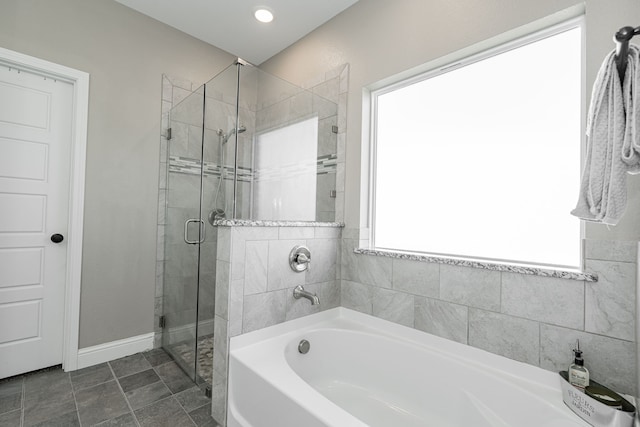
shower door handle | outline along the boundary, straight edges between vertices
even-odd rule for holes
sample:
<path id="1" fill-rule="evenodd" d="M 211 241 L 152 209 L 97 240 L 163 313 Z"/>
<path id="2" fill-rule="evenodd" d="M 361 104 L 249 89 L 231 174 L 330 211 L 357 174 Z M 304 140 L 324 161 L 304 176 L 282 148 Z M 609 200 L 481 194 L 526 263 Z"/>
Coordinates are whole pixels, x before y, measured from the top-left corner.
<path id="1" fill-rule="evenodd" d="M 206 230 L 204 220 L 200 219 L 193 218 L 185 221 L 184 228 L 184 239 L 185 243 L 190 244 L 200 244 L 204 242 L 206 235 L 205 236 Z M 199 223 L 199 234 L 200 240 L 190 240 L 188 237 L 188 227 L 190 223 Z"/>

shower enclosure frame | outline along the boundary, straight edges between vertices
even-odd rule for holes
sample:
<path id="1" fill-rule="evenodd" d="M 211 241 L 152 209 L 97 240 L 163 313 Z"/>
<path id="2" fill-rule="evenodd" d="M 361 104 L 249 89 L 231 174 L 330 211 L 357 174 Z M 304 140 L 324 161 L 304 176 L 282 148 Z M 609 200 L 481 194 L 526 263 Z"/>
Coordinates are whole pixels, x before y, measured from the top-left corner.
<path id="1" fill-rule="evenodd" d="M 239 59 L 186 97 L 171 97 L 184 99 L 172 106 L 167 126 L 173 129 L 167 143 L 166 158 L 167 178 L 165 207 L 165 227 L 162 259 L 162 273 L 163 291 L 161 299 L 162 315 L 164 322 L 162 345 L 192 380 L 205 386 L 204 378 L 198 373 L 199 365 L 197 358 L 202 331 L 213 334 L 213 327 L 206 324 L 205 314 L 216 315 L 215 296 L 215 252 L 205 248 L 207 244 L 215 245 L 217 238 L 217 227 L 211 227 L 207 213 L 211 194 L 206 189 L 216 187 L 210 185 L 213 178 L 224 193 L 226 219 L 249 219 L 251 214 L 253 153 L 253 137 L 247 135 L 256 135 L 258 108 L 268 109 L 270 105 L 298 96 L 316 107 L 327 100 L 305 89 L 293 85 L 254 67 Z M 195 266 L 194 284 L 187 286 L 179 286 L 184 293 L 176 296 L 171 283 L 171 265 L 174 255 L 170 249 L 171 239 L 176 233 L 171 231 L 171 226 L 177 224 L 172 217 L 172 197 L 179 193 L 181 186 L 173 186 L 174 174 L 184 173 L 190 167 L 192 172 L 196 165 L 198 169 L 197 178 L 197 194 L 192 195 L 192 203 L 197 204 L 197 212 L 181 219 L 183 244 L 195 248 L 191 251 Z M 175 111 L 189 102 L 198 99 L 194 104 L 199 104 L 199 119 L 199 123 L 189 123 L 186 137 L 175 124 Z M 197 302 L 187 316 L 191 321 L 181 323 L 172 318 L 167 306 L 169 300 L 187 299 L 187 294 Z M 186 364 L 180 362 L 180 355 L 170 349 L 176 342 L 166 338 L 173 327 L 183 328 L 183 342 L 189 341 L 187 347 L 194 355 L 192 360 Z M 181 143 L 181 137 L 193 142 L 197 139 L 199 143 L 197 157 L 173 152 L 173 146 Z M 212 137 L 228 155 L 223 164 L 215 165 L 215 159 L 207 158 L 207 151 Z M 261 133 L 285 126 L 314 113 L 307 112 L 302 115 L 276 119 L 277 123 L 262 124 Z M 212 113 L 221 106 L 208 103 L 214 99 L 224 106 L 228 121 L 215 124 L 211 122 Z M 263 84 L 274 88 L 259 88 L 264 91 L 259 107 L 255 98 L 258 86 Z M 233 93 L 217 85 L 218 78 L 232 83 Z M 238 137 L 244 130 L 244 122 L 251 128 L 240 144 Z M 229 134 L 229 141 L 234 143 L 233 147 L 224 148 L 221 142 Z M 333 130 L 333 139 L 337 138 L 337 118 L 329 128 Z M 203 291 L 202 282 L 212 283 L 212 291 Z M 214 306 L 213 312 L 200 304 L 207 301 Z M 337 109 L 337 102 L 330 101 L 333 105 L 335 116 Z M 214 265 L 214 270 L 205 271 L 209 265 Z M 270 96 L 277 99 L 265 101 Z M 334 147 L 332 160 L 336 158 Z"/>
<path id="2" fill-rule="evenodd" d="M 192 381 L 205 387 L 211 383 L 211 373 L 202 372 L 201 363 L 202 330 L 206 329 L 206 336 L 213 335 L 213 307 L 215 303 L 215 269 L 205 272 L 203 268 L 216 262 L 203 263 L 204 258 L 216 251 L 210 248 L 205 254 L 203 244 L 216 246 L 216 229 L 208 226 L 205 205 L 205 180 L 211 171 L 205 171 L 205 167 L 210 165 L 205 157 L 205 140 L 211 133 L 211 129 L 207 129 L 207 84 L 201 86 L 172 107 L 168 114 L 167 133 L 167 187 L 164 207 L 166 222 L 163 258 L 163 282 L 162 313 L 160 320 L 162 346 Z M 202 297 L 212 300 L 207 305 L 211 314 L 209 325 L 203 317 Z M 223 184 L 226 167 L 222 164 L 217 167 L 218 178 Z M 228 142 L 235 142 L 239 126 L 234 126 Z M 209 282 L 209 294 L 204 296 L 202 284 L 205 279 Z M 211 354 L 205 349 L 204 358 L 211 359 Z M 233 108 L 237 115 L 237 104 Z M 197 151 L 193 146 L 197 140 Z M 184 278 L 179 274 L 188 274 Z M 236 68 L 234 74 L 239 75 Z M 225 191 L 221 184 L 221 192 Z M 222 72 L 228 72 L 229 67 Z"/>

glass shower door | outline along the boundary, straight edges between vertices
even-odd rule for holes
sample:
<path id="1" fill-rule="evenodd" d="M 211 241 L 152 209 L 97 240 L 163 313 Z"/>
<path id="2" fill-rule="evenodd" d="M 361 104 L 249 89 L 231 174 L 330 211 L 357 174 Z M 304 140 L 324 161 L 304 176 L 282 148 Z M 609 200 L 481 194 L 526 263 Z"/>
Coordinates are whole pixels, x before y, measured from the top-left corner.
<path id="1" fill-rule="evenodd" d="M 203 137 L 202 154 L 202 184 L 201 217 L 204 221 L 205 237 L 201 243 L 198 270 L 199 283 L 198 292 L 198 325 L 196 339 L 196 382 L 212 384 L 214 376 L 213 352 L 226 348 L 225 333 L 214 337 L 214 321 L 216 305 L 215 287 L 216 283 L 217 245 L 218 228 L 212 225 L 216 219 L 233 219 L 233 178 L 235 166 L 236 132 L 243 134 L 246 130 L 236 129 L 237 65 L 231 65 L 204 85 L 204 110 L 202 126 Z"/>
<path id="2" fill-rule="evenodd" d="M 238 66 L 233 64 L 171 109 L 169 120 L 171 138 L 168 142 L 168 167 L 164 267 L 164 282 L 162 346 L 196 384 L 212 385 L 213 371 L 216 260 L 217 256 L 217 227 L 212 226 L 215 219 L 233 218 L 234 180 L 237 134 L 243 134 L 247 129 L 237 127 L 237 86 Z M 227 347 L 225 343 L 219 343 L 219 348 Z"/>
<path id="3" fill-rule="evenodd" d="M 203 130 L 204 86 L 173 107 L 170 112 L 169 123 L 171 137 L 168 142 L 168 170 L 166 208 L 163 307 L 164 325 L 162 335 L 162 343 L 163 347 L 192 380 L 196 381 L 197 340 L 200 245 L 206 238 L 206 232 L 201 214 L 203 164 L 202 158 Z"/>

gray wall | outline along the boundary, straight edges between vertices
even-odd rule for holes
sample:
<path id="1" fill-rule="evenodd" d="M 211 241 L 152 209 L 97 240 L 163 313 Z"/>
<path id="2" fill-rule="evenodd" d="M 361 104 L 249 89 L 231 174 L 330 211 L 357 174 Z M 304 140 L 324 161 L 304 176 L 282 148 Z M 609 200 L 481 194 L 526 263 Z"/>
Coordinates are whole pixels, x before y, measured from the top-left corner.
<path id="1" fill-rule="evenodd" d="M 366 217 L 366 206 L 360 206 L 360 153 L 362 134 L 362 89 L 375 82 L 420 65 L 572 6 L 584 3 L 586 7 L 587 79 L 586 94 L 590 98 L 591 88 L 603 58 L 614 46 L 612 36 L 618 28 L 628 25 L 638 26 L 640 21 L 640 9 L 637 0 L 616 0 L 603 2 L 599 0 L 546 0 L 536 1 L 486 0 L 480 1 L 466 0 L 443 2 L 416 0 L 362 0 L 287 49 L 261 65 L 262 69 L 297 84 L 307 81 L 321 73 L 344 63 L 349 63 L 351 67 L 348 99 L 347 130 L 345 220 L 348 228 L 362 227 L 361 216 Z M 616 240 L 638 240 L 640 236 L 640 176 L 629 178 L 629 204 L 627 213 L 619 225 L 608 230 L 605 226 L 588 225 L 586 237 Z"/>
<path id="2" fill-rule="evenodd" d="M 80 329 L 80 348 L 151 332 L 153 327 L 159 144 L 162 73 L 183 77 L 194 82 L 203 83 L 233 62 L 233 56 L 129 9 L 111 0 L 2 0 L 0 18 L 0 46 L 90 73 L 90 92 Z"/>

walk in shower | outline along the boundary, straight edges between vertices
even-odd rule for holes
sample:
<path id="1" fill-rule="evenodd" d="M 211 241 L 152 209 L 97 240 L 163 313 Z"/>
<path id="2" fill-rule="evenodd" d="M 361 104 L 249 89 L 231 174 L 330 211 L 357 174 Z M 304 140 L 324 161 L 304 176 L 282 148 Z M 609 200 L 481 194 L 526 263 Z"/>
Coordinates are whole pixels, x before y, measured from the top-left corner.
<path id="1" fill-rule="evenodd" d="M 335 221 L 335 207 L 337 135 L 337 102 L 295 86 L 239 60 L 170 109 L 167 135 L 168 139 L 163 281 L 162 346 L 194 381 L 200 384 L 211 384 L 214 325 L 217 234 L 216 220 L 229 219 L 319 221 Z"/>

